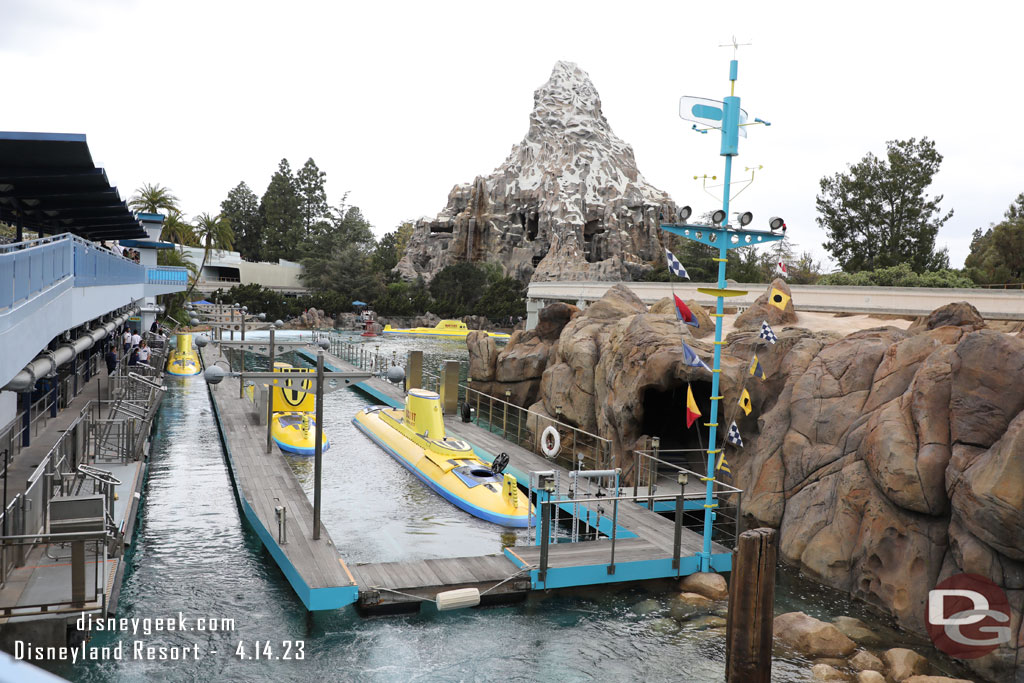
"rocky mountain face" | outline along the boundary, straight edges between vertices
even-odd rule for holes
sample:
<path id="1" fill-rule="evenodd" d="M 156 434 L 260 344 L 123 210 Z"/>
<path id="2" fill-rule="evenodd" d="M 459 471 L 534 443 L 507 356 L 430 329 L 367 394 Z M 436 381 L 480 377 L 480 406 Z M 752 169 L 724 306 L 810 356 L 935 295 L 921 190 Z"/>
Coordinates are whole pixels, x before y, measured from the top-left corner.
<path id="1" fill-rule="evenodd" d="M 395 270 L 408 280 L 422 275 L 428 281 L 443 267 L 464 261 L 495 263 L 520 281 L 560 279 L 581 280 L 632 280 L 650 270 L 648 263 L 662 258 L 659 222 L 676 220 L 676 207 L 668 195 L 645 182 L 636 166 L 633 149 L 614 134 L 601 110 L 601 100 L 588 75 L 572 62 L 556 62 L 548 81 L 535 92 L 527 135 L 493 173 L 453 187 L 446 206 L 436 217 L 417 220 L 408 248 Z"/>
<path id="2" fill-rule="evenodd" d="M 945 305 L 906 330 L 884 325 L 845 336 L 777 325 L 778 343 L 770 346 L 758 338 L 759 329 L 731 333 L 723 350 L 720 394 L 727 424 L 736 419 L 746 448 L 726 448 L 737 486 L 743 490 L 743 512 L 748 524 L 780 528 L 779 557 L 822 583 L 847 592 L 892 614 L 904 628 L 924 635 L 928 590 L 957 572 L 980 574 L 1005 590 L 1011 606 L 1011 643 L 967 664 L 989 680 L 1012 680 L 1024 665 L 1024 338 L 990 328 L 969 303 Z M 684 364 L 679 335 L 709 363 L 714 347 L 677 323 L 667 302 L 648 308 L 621 284 L 583 312 L 560 310 L 558 338 L 515 337 L 500 355 L 529 363 L 530 390 L 516 394 L 541 419 L 559 414 L 561 420 L 611 440 L 619 465 L 626 466 L 630 449 L 644 447 L 648 436 L 660 435 L 663 447 L 699 446 L 680 425 L 686 387 L 690 385 L 706 417 L 711 373 Z M 482 357 L 471 349 L 472 374 L 496 378 L 498 356 Z M 754 409 L 748 417 L 734 407 L 743 386 L 749 391 Z M 755 351 L 767 375 L 766 381 L 751 379 L 747 371 Z M 500 379 L 510 386 L 520 378 L 508 364 Z M 790 294 L 784 282 L 770 284 Z"/>

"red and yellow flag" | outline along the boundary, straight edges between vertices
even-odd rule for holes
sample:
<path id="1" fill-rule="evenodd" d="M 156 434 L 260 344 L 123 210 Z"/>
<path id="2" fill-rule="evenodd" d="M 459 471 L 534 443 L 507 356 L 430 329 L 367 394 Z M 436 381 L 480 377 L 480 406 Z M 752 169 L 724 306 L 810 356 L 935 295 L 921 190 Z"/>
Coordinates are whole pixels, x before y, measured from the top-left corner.
<path id="1" fill-rule="evenodd" d="M 690 428 L 695 420 L 701 416 L 701 414 L 693 396 L 691 387 L 688 383 L 687 390 L 686 421 L 687 428 Z"/>

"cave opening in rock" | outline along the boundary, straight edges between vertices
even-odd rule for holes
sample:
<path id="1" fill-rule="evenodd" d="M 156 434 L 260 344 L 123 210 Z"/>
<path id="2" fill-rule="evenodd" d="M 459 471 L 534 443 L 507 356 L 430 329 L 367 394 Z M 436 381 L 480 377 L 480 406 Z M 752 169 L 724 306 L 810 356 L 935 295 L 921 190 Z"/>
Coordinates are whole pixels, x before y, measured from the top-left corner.
<path id="1" fill-rule="evenodd" d="M 690 385 L 701 415 L 690 428 L 686 428 L 686 411 L 687 383 L 680 383 L 666 390 L 652 387 L 645 390 L 643 396 L 643 420 L 640 433 L 660 438 L 661 459 L 702 472 L 706 467 L 706 456 L 696 451 L 680 453 L 669 452 L 674 450 L 707 448 L 708 429 L 703 425 L 709 420 L 711 405 L 711 383 L 706 381 L 692 381 Z"/>
<path id="2" fill-rule="evenodd" d="M 537 237 L 539 230 L 539 219 L 536 213 L 531 212 L 526 221 L 526 237 L 527 241 L 532 241 Z"/>
<path id="3" fill-rule="evenodd" d="M 449 223 L 435 223 L 430 226 L 430 233 L 446 233 L 450 234 L 453 233 L 454 228 L 453 224 Z"/>
<path id="4" fill-rule="evenodd" d="M 599 244 L 595 244 L 595 237 L 605 232 L 605 229 L 598 218 L 585 222 L 583 233 L 584 241 L 584 252 L 587 262 L 593 263 L 604 260 L 601 248 Z"/>

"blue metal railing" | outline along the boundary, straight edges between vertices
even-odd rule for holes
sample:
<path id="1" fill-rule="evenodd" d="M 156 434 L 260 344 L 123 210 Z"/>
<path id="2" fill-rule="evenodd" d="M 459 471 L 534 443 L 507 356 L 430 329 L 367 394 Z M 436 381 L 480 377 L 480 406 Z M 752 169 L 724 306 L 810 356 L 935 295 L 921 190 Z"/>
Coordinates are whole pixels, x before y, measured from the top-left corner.
<path id="1" fill-rule="evenodd" d="M 179 284 L 183 286 L 187 286 L 189 278 L 189 273 L 188 268 L 167 266 L 160 266 L 147 268 L 147 284 Z"/>
<path id="2" fill-rule="evenodd" d="M 8 245 L 0 245 L 0 311 L 9 309 L 69 278 L 74 278 L 74 286 L 79 287 L 128 284 L 142 284 L 187 285 L 189 276 L 186 268 L 166 266 L 143 266 L 74 235 L 65 234 Z"/>

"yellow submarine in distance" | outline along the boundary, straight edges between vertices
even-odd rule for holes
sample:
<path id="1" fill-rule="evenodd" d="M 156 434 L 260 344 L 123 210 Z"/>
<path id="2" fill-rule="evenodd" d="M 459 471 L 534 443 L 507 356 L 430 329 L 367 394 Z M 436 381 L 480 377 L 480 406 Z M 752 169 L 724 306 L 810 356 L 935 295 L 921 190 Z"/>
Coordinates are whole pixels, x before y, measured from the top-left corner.
<path id="1" fill-rule="evenodd" d="M 389 324 L 384 327 L 382 334 L 387 335 L 406 335 L 464 339 L 470 331 L 464 322 L 457 320 L 442 320 L 433 328 L 422 327 L 393 329 Z M 484 331 L 490 337 L 497 339 L 507 340 L 511 337 L 509 334 Z"/>
<path id="2" fill-rule="evenodd" d="M 519 491 L 515 477 L 503 471 L 508 459 L 500 454 L 491 466 L 480 460 L 466 441 L 446 437 L 438 393 L 419 389 L 410 389 L 406 397 L 404 410 L 377 406 L 358 411 L 352 422 L 383 449 L 437 493 L 461 509 L 489 522 L 509 527 L 526 527 L 529 513 L 529 497 Z"/>
<path id="3" fill-rule="evenodd" d="M 272 386 L 273 410 L 271 429 L 271 437 L 283 451 L 299 455 L 310 456 L 315 455 L 315 421 L 316 397 L 314 393 L 290 388 L 294 384 L 300 383 L 303 390 L 312 388 L 312 382 L 305 380 L 288 380 L 285 386 Z M 311 368 L 296 368 L 286 362 L 275 362 L 273 372 L 288 371 L 313 372 Z M 322 451 L 326 452 L 331 445 L 325 433 L 322 438 Z"/>
<path id="4" fill-rule="evenodd" d="M 197 352 L 193 345 L 193 337 L 191 333 L 178 333 L 176 337 L 176 347 L 169 353 L 166 366 L 166 372 L 171 375 L 182 376 L 188 376 L 200 374 L 201 366 Z"/>

